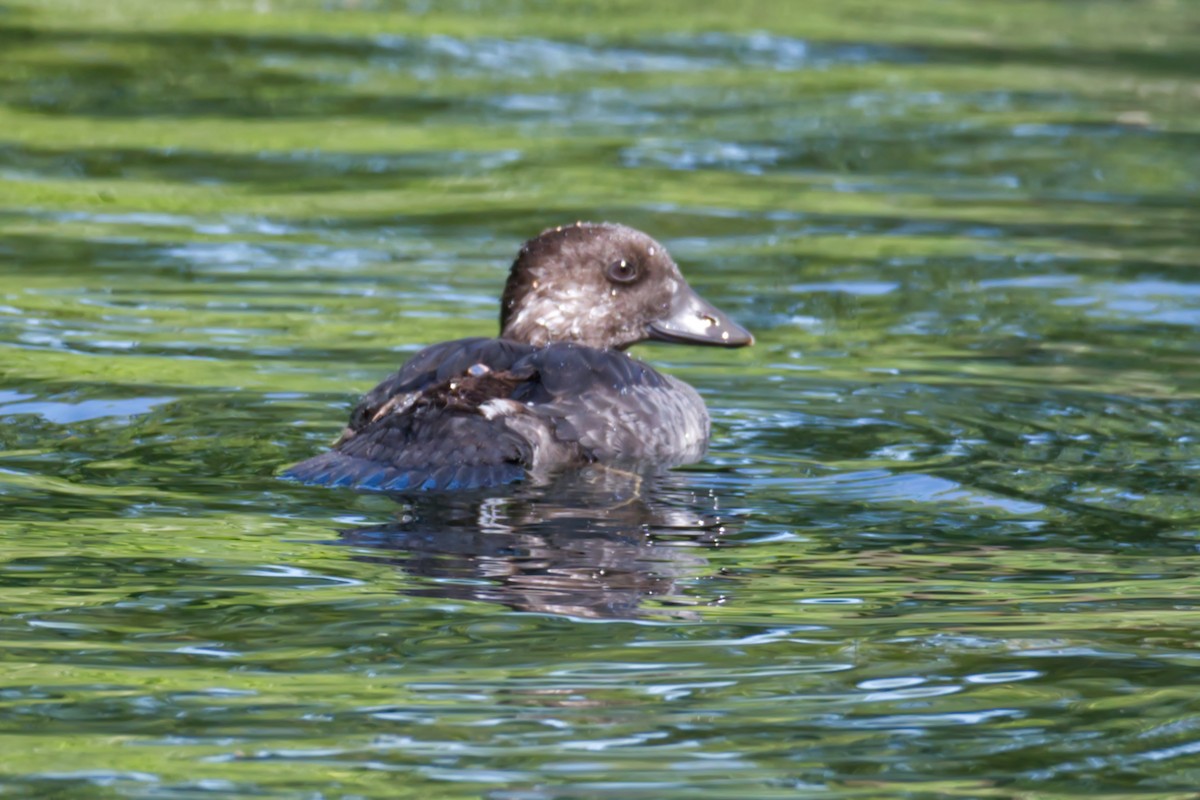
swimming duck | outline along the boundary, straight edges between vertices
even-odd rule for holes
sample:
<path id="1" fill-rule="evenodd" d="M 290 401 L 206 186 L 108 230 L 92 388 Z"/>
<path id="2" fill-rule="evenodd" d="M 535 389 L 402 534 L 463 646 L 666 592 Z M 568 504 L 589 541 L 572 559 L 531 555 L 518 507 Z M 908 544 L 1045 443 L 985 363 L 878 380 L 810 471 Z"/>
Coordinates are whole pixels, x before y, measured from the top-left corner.
<path id="1" fill-rule="evenodd" d="M 691 386 L 625 354 L 626 347 L 648 340 L 727 347 L 752 345 L 753 335 L 691 290 L 665 248 L 645 233 L 616 223 L 581 223 L 549 229 L 524 244 L 513 263 L 501 301 L 499 338 L 463 338 L 427 347 L 371 391 L 355 406 L 347 427 L 329 451 L 292 466 L 283 476 L 306 483 L 400 492 L 480 488 L 526 479 L 541 480 L 562 469 L 593 463 L 678 465 L 698 460 L 706 450 L 711 425 L 704 402 Z"/>

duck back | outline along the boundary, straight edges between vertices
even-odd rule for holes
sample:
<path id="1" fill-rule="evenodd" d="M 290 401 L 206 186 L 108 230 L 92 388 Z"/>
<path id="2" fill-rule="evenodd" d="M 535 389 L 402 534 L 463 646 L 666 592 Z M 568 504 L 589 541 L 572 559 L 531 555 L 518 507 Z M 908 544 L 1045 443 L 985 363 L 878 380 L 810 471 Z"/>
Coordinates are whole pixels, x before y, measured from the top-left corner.
<path id="1" fill-rule="evenodd" d="M 593 462 L 678 464 L 693 461 L 704 455 L 710 423 L 702 400 L 691 387 L 619 351 L 560 342 L 540 347 L 504 339 L 470 338 L 434 345 L 419 352 L 405 366 L 366 395 L 352 413 L 350 423 L 332 450 L 291 467 L 284 476 L 307 483 L 395 491 L 465 489 L 499 485 L 531 476 L 540 480 L 557 470 Z"/>

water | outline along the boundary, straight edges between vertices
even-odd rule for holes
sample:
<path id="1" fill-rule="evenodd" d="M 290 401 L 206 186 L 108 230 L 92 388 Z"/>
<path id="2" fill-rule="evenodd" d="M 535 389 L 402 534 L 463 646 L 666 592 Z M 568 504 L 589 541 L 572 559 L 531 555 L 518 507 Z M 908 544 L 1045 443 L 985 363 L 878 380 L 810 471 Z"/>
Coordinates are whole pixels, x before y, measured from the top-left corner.
<path id="1" fill-rule="evenodd" d="M 1200 7 L 1184 0 L 1053 2 L 707 2 L 455 3 L 247 0 L 0 1 L 0 772 L 0 794 L 14 797 L 545 798 L 1191 797 L 1200 783 L 1200 495 L 1200 202 Z M 385 497 L 286 485 L 275 477 L 283 466 L 320 451 L 340 429 L 354 400 L 426 342 L 493 332 L 504 271 L 520 243 L 543 227 L 577 219 L 625 221 L 666 242 L 696 289 L 756 332 L 756 347 L 732 352 L 645 345 L 638 355 L 698 386 L 714 414 L 713 451 L 703 463 L 639 485 L 597 473 L 530 488 L 400 506 Z"/>

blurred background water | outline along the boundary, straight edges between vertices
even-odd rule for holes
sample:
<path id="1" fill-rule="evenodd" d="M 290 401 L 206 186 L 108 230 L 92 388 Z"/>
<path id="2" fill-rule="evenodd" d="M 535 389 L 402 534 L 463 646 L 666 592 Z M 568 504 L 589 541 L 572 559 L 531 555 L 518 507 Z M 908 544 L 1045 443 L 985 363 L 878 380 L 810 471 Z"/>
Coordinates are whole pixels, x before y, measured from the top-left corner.
<path id="1" fill-rule="evenodd" d="M 548 798 L 1193 797 L 1200 780 L 1200 442 L 1200 5 L 1189 0 L 622 0 L 451 2 L 372 0 L 0 0 L 0 795 L 17 797 Z M 516 247 L 544 227 L 579 219 L 624 221 L 665 242 L 696 289 L 756 332 L 755 348 L 733 352 L 646 345 L 637 354 L 699 387 L 715 418 L 710 458 L 639 488 L 589 473 L 550 487 L 402 505 L 384 496 L 290 486 L 274 476 L 335 437 L 357 397 L 427 342 L 495 332 L 499 291 Z"/>

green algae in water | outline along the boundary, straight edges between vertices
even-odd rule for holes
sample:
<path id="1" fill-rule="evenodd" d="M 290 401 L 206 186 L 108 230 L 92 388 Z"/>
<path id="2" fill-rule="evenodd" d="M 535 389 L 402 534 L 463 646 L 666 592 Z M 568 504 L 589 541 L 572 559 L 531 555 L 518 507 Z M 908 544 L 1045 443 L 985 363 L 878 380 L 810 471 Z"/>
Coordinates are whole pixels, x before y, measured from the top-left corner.
<path id="1" fill-rule="evenodd" d="M 840 797 L 1190 797 L 1195 788 L 1198 473 L 1200 83 L 1194 69 L 1200 18 L 1192 2 L 675 2 L 476 2 L 0 1 L 0 658 L 0 788 L 14 796 L 71 797 Z M 339 431 L 354 399 L 427 342 L 495 332 L 499 291 L 515 246 L 543 227 L 577 219 L 618 219 L 665 241 L 696 288 L 754 331 L 759 344 L 740 352 L 645 346 L 638 355 L 698 386 L 715 418 L 708 460 L 637 487 L 595 475 L 554 487 L 401 505 L 386 497 L 292 486 L 275 478 L 281 467 L 321 450 Z"/>

